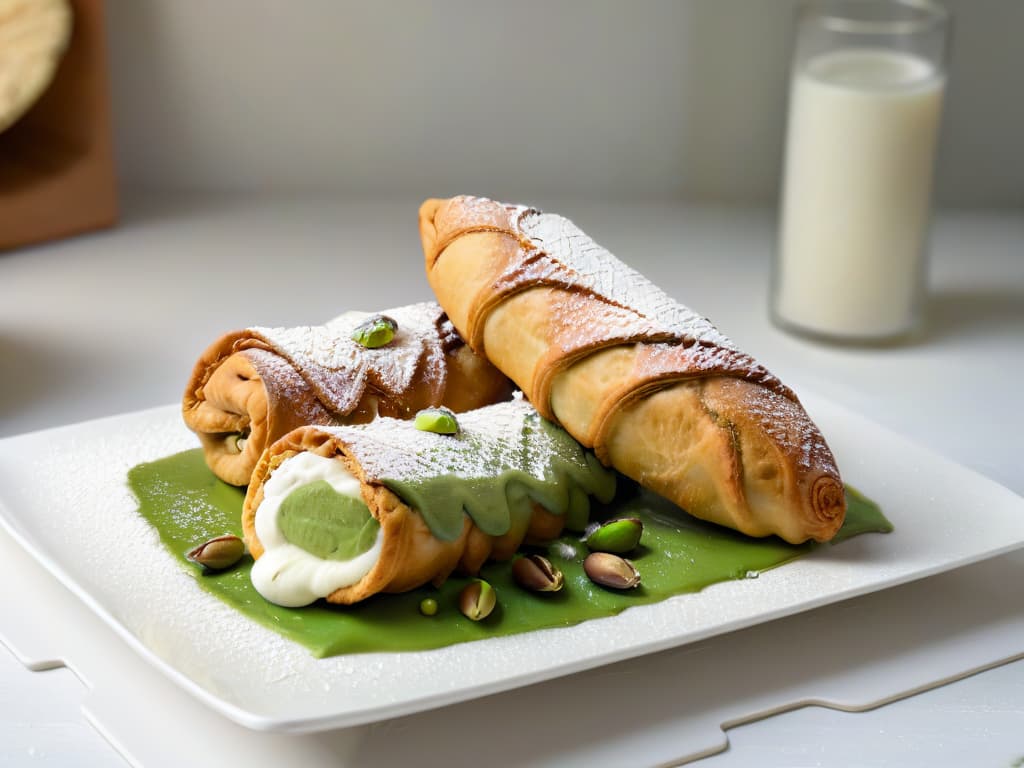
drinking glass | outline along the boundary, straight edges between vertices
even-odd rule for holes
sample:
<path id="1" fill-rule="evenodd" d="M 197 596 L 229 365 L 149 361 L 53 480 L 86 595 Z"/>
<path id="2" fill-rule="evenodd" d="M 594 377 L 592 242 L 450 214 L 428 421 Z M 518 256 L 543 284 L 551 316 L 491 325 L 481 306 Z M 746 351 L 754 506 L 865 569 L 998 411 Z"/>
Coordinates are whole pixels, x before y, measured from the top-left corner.
<path id="1" fill-rule="evenodd" d="M 950 17 L 946 10 L 931 0 L 814 0 L 800 6 L 792 68 L 778 239 L 771 298 L 772 319 L 784 329 L 830 340 L 877 342 L 904 339 L 921 326 L 932 181 L 945 86 Z"/>

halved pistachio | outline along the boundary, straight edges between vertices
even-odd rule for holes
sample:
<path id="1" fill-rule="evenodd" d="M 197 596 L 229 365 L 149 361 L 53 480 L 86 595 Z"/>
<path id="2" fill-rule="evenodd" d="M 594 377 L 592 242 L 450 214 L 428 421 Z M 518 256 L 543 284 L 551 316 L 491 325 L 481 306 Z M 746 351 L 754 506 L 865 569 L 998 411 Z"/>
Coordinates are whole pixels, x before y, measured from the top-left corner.
<path id="1" fill-rule="evenodd" d="M 564 582 L 564 575 L 559 569 L 555 568 L 547 558 L 536 554 L 530 554 L 518 558 L 512 563 L 511 570 L 514 580 L 521 586 L 532 591 L 543 592 L 556 592 L 562 589 Z"/>
<path id="2" fill-rule="evenodd" d="M 449 409 L 444 407 L 432 407 L 421 410 L 417 413 L 414 420 L 414 426 L 418 430 L 450 435 L 458 433 L 459 427 L 455 414 Z"/>
<path id="3" fill-rule="evenodd" d="M 638 546 L 643 530 L 643 523 L 637 518 L 621 518 L 606 522 L 595 529 L 586 537 L 585 542 L 591 551 L 621 554 L 628 553 Z"/>
<path id="4" fill-rule="evenodd" d="M 479 621 L 490 615 L 496 606 L 496 593 L 489 583 L 481 579 L 476 579 L 462 589 L 459 598 L 459 608 L 463 614 L 473 621 Z"/>
<path id="5" fill-rule="evenodd" d="M 367 348 L 373 349 L 385 346 L 393 340 L 397 329 L 396 321 L 385 315 L 378 314 L 368 318 L 357 326 L 353 331 L 351 335 L 352 340 Z"/>
<path id="6" fill-rule="evenodd" d="M 244 554 L 245 549 L 244 542 L 237 536 L 228 534 L 213 538 L 201 544 L 186 554 L 187 559 L 211 570 L 223 570 L 236 564 Z"/>
<path id="7" fill-rule="evenodd" d="M 639 587 L 641 580 L 640 574 L 631 561 L 614 554 L 603 552 L 594 552 L 587 556 L 583 564 L 584 569 L 588 577 L 597 584 L 608 588 L 624 590 Z"/>

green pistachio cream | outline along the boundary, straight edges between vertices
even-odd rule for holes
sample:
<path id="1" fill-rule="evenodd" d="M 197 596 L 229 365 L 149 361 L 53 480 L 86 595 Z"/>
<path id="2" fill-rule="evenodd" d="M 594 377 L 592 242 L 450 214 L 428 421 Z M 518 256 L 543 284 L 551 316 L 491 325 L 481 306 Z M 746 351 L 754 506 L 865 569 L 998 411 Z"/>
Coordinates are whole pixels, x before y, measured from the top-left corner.
<path id="1" fill-rule="evenodd" d="M 155 527 L 164 545 L 203 588 L 253 620 L 308 648 L 315 657 L 362 652 L 425 650 L 478 639 L 571 625 L 590 619 L 614 615 L 634 605 L 655 602 L 782 565 L 823 545 L 791 545 L 777 538 L 755 539 L 690 517 L 665 500 L 620 477 L 615 497 L 592 504 L 588 514 L 593 521 L 625 517 L 639 518 L 645 528 L 641 545 L 628 556 L 642 574 L 642 586 L 621 592 L 602 588 L 588 578 L 581 563 L 590 552 L 579 533 L 569 532 L 544 547 L 523 550 L 545 556 L 564 576 L 564 587 L 556 592 L 533 592 L 516 584 L 510 562 L 489 562 L 480 574 L 497 592 L 498 609 L 481 621 L 472 621 L 459 611 L 459 596 L 472 579 L 453 576 L 440 588 L 427 586 L 399 595 L 377 595 L 353 606 L 334 606 L 319 600 L 303 608 L 282 607 L 261 598 L 251 583 L 252 560 L 247 554 L 235 567 L 221 571 L 199 568 L 185 557 L 198 543 L 226 534 L 239 534 L 244 491 L 221 482 L 207 469 L 201 449 L 194 449 L 131 468 L 127 482 L 139 501 L 139 513 Z M 349 558 L 371 545 L 377 533 L 364 507 L 339 500 L 322 485 L 313 483 L 288 493 L 278 514 L 283 536 L 297 546 L 316 551 L 329 562 L 331 557 Z M 448 499 L 435 516 L 438 534 L 446 532 L 454 510 L 468 502 L 479 525 L 493 531 L 508 524 L 509 516 L 517 513 L 516 495 L 561 494 L 568 521 L 581 528 L 580 500 L 567 490 L 539 489 L 520 476 L 504 480 L 511 501 L 497 512 L 490 505 L 500 496 L 486 488 L 477 504 L 467 494 L 451 496 L 443 483 L 405 488 L 423 503 Z M 859 534 L 893 530 L 877 506 L 848 487 L 846 521 L 833 544 Z M 346 519 L 345 524 L 323 523 L 336 514 Z"/>
<path id="2" fill-rule="evenodd" d="M 289 542 L 321 559 L 347 561 L 371 550 L 380 527 L 363 500 L 339 493 L 326 480 L 318 480 L 292 490 L 280 505 L 277 522 L 283 537 Z"/>
<path id="3" fill-rule="evenodd" d="M 450 542 L 462 533 L 465 514 L 485 533 L 498 537 L 530 520 L 534 501 L 554 514 L 563 515 L 569 530 L 584 530 L 589 520 L 591 496 L 600 502 L 609 502 L 615 495 L 616 473 L 604 467 L 564 430 L 539 416 L 525 401 L 519 400 L 485 407 L 459 416 L 459 432 L 452 435 L 430 433 L 399 419 L 379 420 L 372 425 L 339 429 L 367 476 L 387 486 L 412 508 L 418 510 L 434 535 Z"/>

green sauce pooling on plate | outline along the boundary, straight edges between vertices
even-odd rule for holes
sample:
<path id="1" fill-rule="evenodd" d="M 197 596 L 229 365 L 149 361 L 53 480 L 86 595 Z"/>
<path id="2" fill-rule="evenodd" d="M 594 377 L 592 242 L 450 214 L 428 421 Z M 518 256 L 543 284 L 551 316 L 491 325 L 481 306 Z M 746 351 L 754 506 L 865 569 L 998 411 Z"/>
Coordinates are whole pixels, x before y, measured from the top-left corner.
<path id="1" fill-rule="evenodd" d="M 155 527 L 168 551 L 202 587 L 249 618 L 302 645 L 317 657 L 363 652 L 428 650 L 456 643 L 547 628 L 569 626 L 590 619 L 614 615 L 634 605 L 656 602 L 720 582 L 767 570 L 826 546 L 809 544 L 793 546 L 777 538 L 755 539 L 690 517 L 665 500 L 622 480 L 617 497 L 592 509 L 592 518 L 639 517 L 645 526 L 640 546 L 630 557 L 644 576 L 641 587 L 619 593 L 591 583 L 581 567 L 588 550 L 577 534 L 566 534 L 545 547 L 530 549 L 545 555 L 565 574 L 565 587 L 555 594 L 528 593 L 513 582 L 510 562 L 487 563 L 480 575 L 497 590 L 500 608 L 482 622 L 472 622 L 458 611 L 458 595 L 469 579 L 453 576 L 439 590 L 429 586 L 398 595 L 379 595 L 353 606 L 332 606 L 321 601 L 302 608 L 284 608 L 265 601 L 253 588 L 248 575 L 253 562 L 247 555 L 236 568 L 221 572 L 206 572 L 187 561 L 184 555 L 198 543 L 225 533 L 239 534 L 243 492 L 218 480 L 206 466 L 201 449 L 195 449 L 131 468 L 127 482 L 139 501 L 139 513 Z M 847 519 L 836 541 L 870 531 L 889 532 L 893 527 L 875 504 L 849 489 Z M 437 615 L 424 616 L 418 607 L 425 598 L 437 601 Z"/>

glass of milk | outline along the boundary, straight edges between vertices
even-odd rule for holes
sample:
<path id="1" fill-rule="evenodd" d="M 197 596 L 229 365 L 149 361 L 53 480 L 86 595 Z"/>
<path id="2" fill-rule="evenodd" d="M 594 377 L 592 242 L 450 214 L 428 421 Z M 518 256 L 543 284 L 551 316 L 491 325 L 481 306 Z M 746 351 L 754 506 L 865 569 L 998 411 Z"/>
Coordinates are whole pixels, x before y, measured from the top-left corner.
<path id="1" fill-rule="evenodd" d="M 943 8 L 927 0 L 815 0 L 801 6 L 792 71 L 778 242 L 771 303 L 774 321 L 787 330 L 826 339 L 859 342 L 889 342 L 909 337 L 920 325 L 924 292 L 930 195 L 945 82 L 949 16 Z"/>

